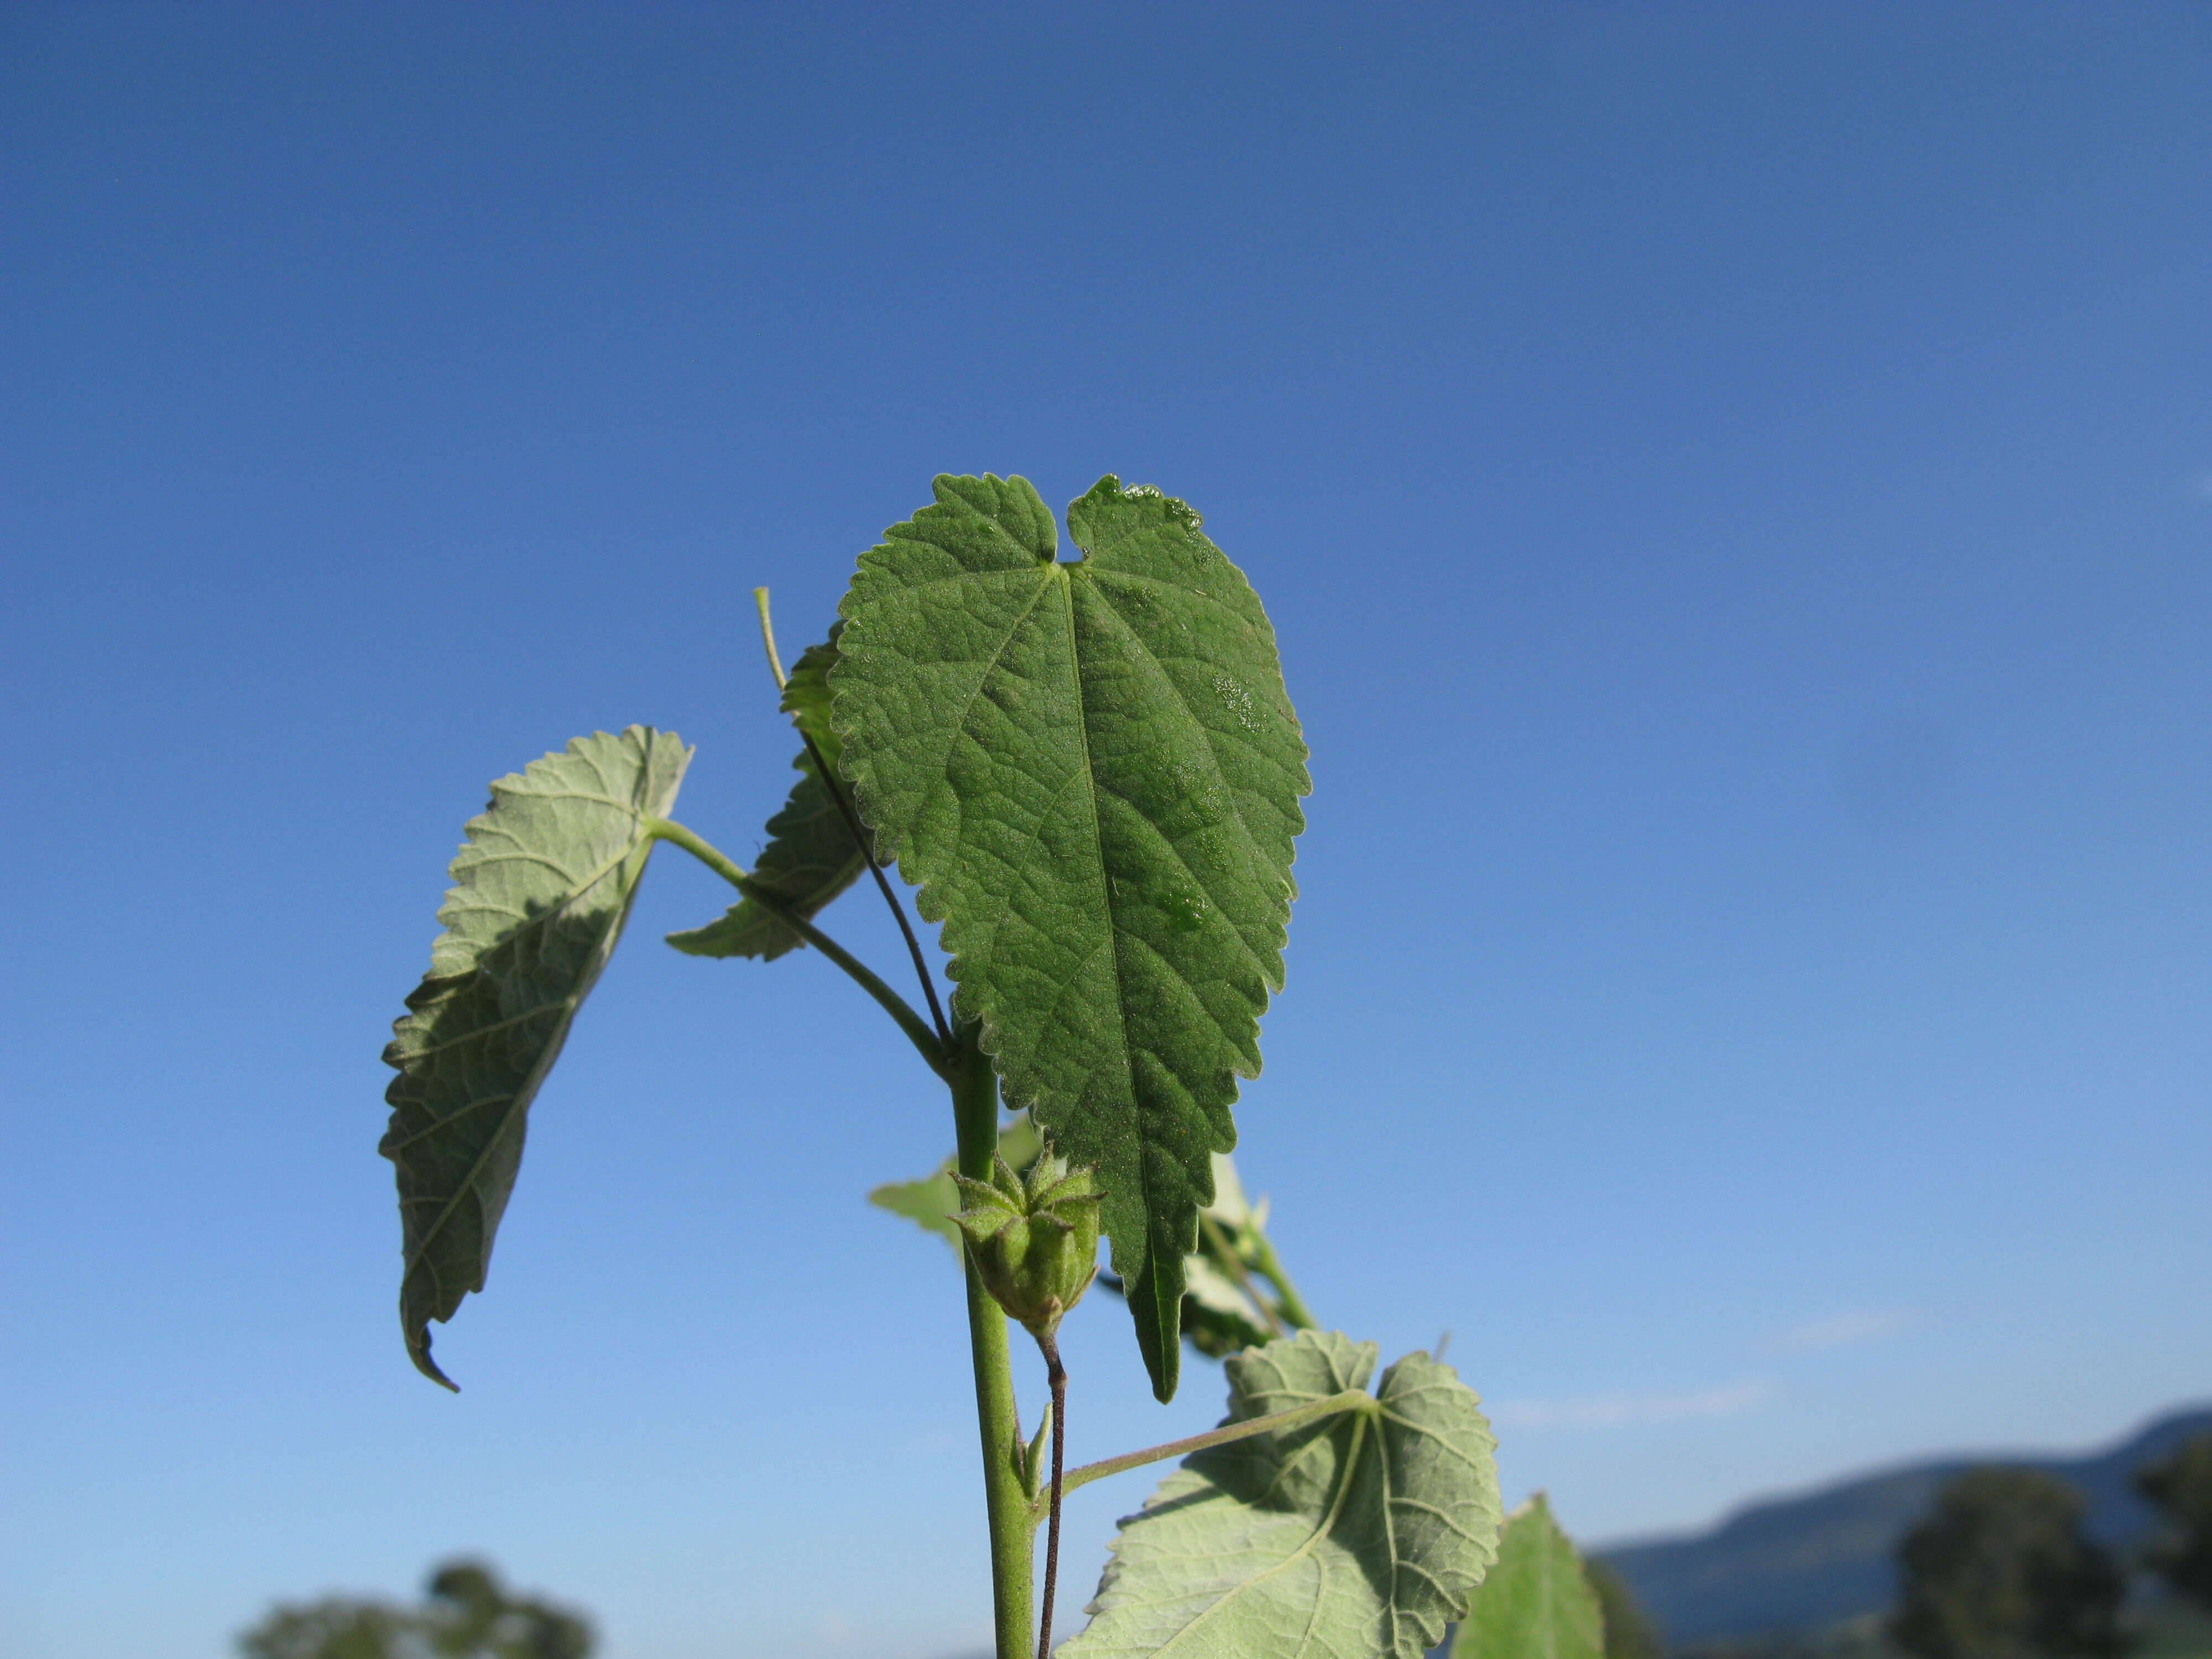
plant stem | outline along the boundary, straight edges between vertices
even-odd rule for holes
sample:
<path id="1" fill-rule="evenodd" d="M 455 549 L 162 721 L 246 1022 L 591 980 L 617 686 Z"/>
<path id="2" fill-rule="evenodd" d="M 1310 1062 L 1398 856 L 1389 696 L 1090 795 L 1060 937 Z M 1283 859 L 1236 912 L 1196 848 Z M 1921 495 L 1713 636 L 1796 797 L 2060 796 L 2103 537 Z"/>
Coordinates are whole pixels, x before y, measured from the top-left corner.
<path id="1" fill-rule="evenodd" d="M 1048 1534 L 1041 1605 L 1038 1659 L 1050 1659 L 1061 1517 L 1066 1413 L 1065 1405 L 1066 1375 L 1053 1334 L 1042 1334 L 1036 1339 L 1047 1364 L 1052 1417 L 1052 1460 Z"/>
<path id="2" fill-rule="evenodd" d="M 951 1047 L 951 1037 L 920 945 L 902 908 L 872 856 L 870 842 L 842 784 L 811 735 L 800 726 L 799 733 L 817 772 L 866 862 L 879 892 L 896 921 L 921 985 L 939 1038 L 946 1049 Z M 768 589 L 763 586 L 754 589 L 763 645 L 772 678 L 781 691 L 787 688 L 787 679 L 778 653 L 772 624 Z"/>
<path id="3" fill-rule="evenodd" d="M 1370 1412 L 1378 1408 L 1375 1396 L 1355 1389 L 1284 1411 L 1228 1425 L 1209 1431 L 1081 1467 L 1066 1475 L 1062 1490 L 1072 1491 L 1097 1480 L 1162 1460 L 1180 1455 L 1347 1412 Z"/>
<path id="4" fill-rule="evenodd" d="M 684 848 L 726 879 L 744 896 L 761 905 L 862 987 L 897 1023 L 934 1073 L 951 1081 L 946 1049 L 927 1023 L 875 974 L 811 923 L 791 911 L 773 891 L 753 880 L 742 868 L 687 827 L 670 820 L 653 818 L 644 820 L 647 835 Z"/>
<path id="5" fill-rule="evenodd" d="M 996 1659 L 1031 1659 L 1031 1599 L 1033 1540 L 1037 1519 L 1014 1462 L 1019 1432 L 1005 1315 L 983 1285 L 969 1251 L 963 1250 L 993 1573 Z M 957 1136 L 957 1166 L 962 1174 L 988 1181 L 998 1144 L 998 1096 L 996 1073 L 980 1044 L 980 1026 L 970 1024 L 958 1029 L 950 1077 Z"/>
<path id="6" fill-rule="evenodd" d="M 908 917 L 872 852 L 872 845 L 842 786 L 814 738 L 801 729 L 802 740 L 867 867 L 884 901 L 890 908 L 903 938 L 941 1042 L 949 1048 L 952 1040 L 923 952 Z"/>
<path id="7" fill-rule="evenodd" d="M 1225 1262 L 1238 1288 L 1278 1338 L 1288 1334 L 1283 1320 L 1273 1303 L 1261 1295 L 1253 1282 L 1239 1252 L 1218 1222 L 1201 1209 L 1200 1215 L 1200 1226 L 1214 1253 Z"/>
<path id="8" fill-rule="evenodd" d="M 1278 1293 L 1278 1304 L 1282 1318 L 1295 1329 L 1318 1329 L 1318 1325 L 1288 1276 L 1264 1232 L 1256 1227 L 1249 1231 L 1255 1245 L 1255 1267 L 1273 1284 Z"/>
<path id="9" fill-rule="evenodd" d="M 764 586 L 757 586 L 753 591 L 768 665 L 780 692 L 787 687 L 787 677 L 780 659 L 770 617 L 769 590 Z"/>

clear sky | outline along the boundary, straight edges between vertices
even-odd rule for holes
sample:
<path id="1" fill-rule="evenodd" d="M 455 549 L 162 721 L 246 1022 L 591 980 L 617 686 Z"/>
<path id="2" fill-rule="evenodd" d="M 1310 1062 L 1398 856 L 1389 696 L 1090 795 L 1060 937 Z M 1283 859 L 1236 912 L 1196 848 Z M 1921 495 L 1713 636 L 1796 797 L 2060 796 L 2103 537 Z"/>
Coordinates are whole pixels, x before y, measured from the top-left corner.
<path id="1" fill-rule="evenodd" d="M 949 1150 L 947 1109 L 893 1030 L 823 962 L 701 963 L 657 942 L 720 911 L 718 883 L 669 852 L 545 1093 L 487 1291 L 438 1335 L 458 1398 L 407 1366 L 378 1050 L 427 957 L 446 862 L 486 782 L 580 732 L 647 721 L 698 744 L 680 816 L 745 858 L 791 775 L 746 597 L 768 583 L 793 646 L 825 626 L 854 556 L 948 471 L 1022 472 L 1059 504 L 1109 470 L 1188 498 L 1268 604 L 1315 759 L 1287 974 L 1241 1115 L 1241 1164 L 1317 1310 L 1393 1354 L 1437 1339 L 1496 1409 L 1509 1499 L 1541 1485 L 1585 1539 L 1702 1523 L 1745 1498 L 1936 1449 L 2086 1446 L 2212 1389 L 2212 7 L 1850 1 L 1850 4 L 1361 6 L 9 5 L 0 15 L 0 681 L 12 736 L 0 1160 L 0 1654 L 6 1659 L 213 1659 L 272 1596 L 411 1589 L 434 1558 L 466 1548 L 600 1613 L 611 1659 L 931 1659 L 979 1645 L 988 1611 L 964 1346 L 951 1258 L 860 1199 Z M 1171 1407 L 1152 1404 L 1122 1313 L 1097 1298 L 1071 1322 L 1075 1456 L 1094 1457 L 1212 1422 L 1219 1376 L 1197 1362 Z M 1084 1591 L 1137 1476 L 1073 1504 L 1067 1573 Z M 882 917 L 854 898 L 824 919 L 866 955 L 896 962 Z"/>

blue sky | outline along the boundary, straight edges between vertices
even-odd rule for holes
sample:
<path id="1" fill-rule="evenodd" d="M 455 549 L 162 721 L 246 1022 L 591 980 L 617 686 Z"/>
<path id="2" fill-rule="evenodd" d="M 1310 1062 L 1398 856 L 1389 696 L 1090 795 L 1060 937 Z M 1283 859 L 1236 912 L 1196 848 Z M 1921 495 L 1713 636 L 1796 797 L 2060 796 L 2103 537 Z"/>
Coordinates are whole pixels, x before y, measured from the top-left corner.
<path id="1" fill-rule="evenodd" d="M 273 1596 L 411 1588 L 434 1557 L 467 1548 L 599 1613 L 612 1659 L 949 1655 L 983 1640 L 985 1578 L 957 1287 L 945 1253 L 860 1201 L 949 1148 L 947 1113 L 894 1031 L 823 963 L 702 963 L 656 941 L 720 909 L 714 878 L 666 853 L 547 1091 L 487 1291 L 438 1335 L 458 1398 L 406 1365 L 378 1049 L 426 958 L 445 863 L 485 783 L 579 732 L 649 721 L 698 744 L 680 816 L 744 858 L 784 790 L 790 744 L 750 635 L 748 590 L 765 582 L 794 646 L 826 624 L 854 556 L 946 471 L 1022 472 L 1060 503 L 1109 470 L 1189 499 L 1267 602 L 1316 759 L 1288 975 L 1241 1109 L 1241 1164 L 1316 1310 L 1392 1354 L 1436 1340 L 1496 1409 L 1509 1498 L 1540 1485 L 1588 1539 L 1703 1522 L 1743 1498 L 1936 1448 L 2087 1445 L 2212 1389 L 2211 1032 L 2212 9 L 1855 3 L 1817 7 L 14 7 L 0 16 L 0 679 L 15 739 L 0 1131 L 0 1656 L 209 1659 Z M 1067 1334 L 1078 1457 L 1195 1430 L 1220 1410 L 1211 1367 L 1155 1407 L 1119 1310 L 1087 1303 Z M 1067 1572 L 1085 1589 L 1137 1478 L 1072 1504 Z M 887 925 L 855 900 L 828 919 L 864 955 L 895 962 Z"/>

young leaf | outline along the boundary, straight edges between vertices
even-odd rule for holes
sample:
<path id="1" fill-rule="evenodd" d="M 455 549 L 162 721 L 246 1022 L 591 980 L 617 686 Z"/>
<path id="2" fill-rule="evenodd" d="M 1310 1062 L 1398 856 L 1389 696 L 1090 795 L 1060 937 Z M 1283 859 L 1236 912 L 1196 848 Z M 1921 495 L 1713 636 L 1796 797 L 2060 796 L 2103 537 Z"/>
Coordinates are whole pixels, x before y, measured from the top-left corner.
<path id="1" fill-rule="evenodd" d="M 1601 1607 L 1572 1544 L 1558 1527 L 1540 1492 L 1509 1516 L 1500 1538 L 1497 1562 L 1486 1577 L 1455 1637 L 1449 1659 L 1603 1659 L 1605 1644 Z"/>
<path id="2" fill-rule="evenodd" d="M 1196 1659 L 1418 1659 L 1465 1610 L 1495 1554 L 1499 1518 L 1492 1437 L 1474 1396 L 1449 1368 L 1414 1352 L 1384 1373 L 1376 1406 L 1198 1452 L 1163 1482 L 1139 1513 L 1123 1521 L 1085 1629 L 1058 1650 L 1063 1659 L 1137 1659 L 1170 1648 Z M 1231 1423 L 1364 1387 L 1376 1350 L 1335 1334 L 1304 1333 L 1229 1358 Z"/>
<path id="3" fill-rule="evenodd" d="M 386 1092 L 392 1114 L 380 1150 L 396 1164 L 405 1255 L 400 1312 L 410 1356 L 428 1376 L 453 1387 L 431 1358 L 428 1322 L 449 1320 L 467 1292 L 482 1290 L 495 1233 L 520 1168 L 527 1108 L 557 1055 L 574 1017 L 614 947 L 652 846 L 644 826 L 672 806 L 691 752 L 675 735 L 633 726 L 617 737 L 598 732 L 494 783 L 489 810 L 467 823 L 465 842 L 454 860 L 429 972 L 411 995 L 383 1059 L 400 1073 Z"/>
<path id="4" fill-rule="evenodd" d="M 810 921 L 861 876 L 866 860 L 808 750 L 802 748 L 792 763 L 802 775 L 766 829 L 769 838 L 750 873 L 754 880 L 772 889 L 792 911 Z M 800 945 L 799 937 L 763 905 L 747 896 L 704 927 L 666 935 L 666 942 L 685 953 L 717 957 L 745 957 L 772 960 Z M 832 769 L 837 766 L 842 745 L 829 725 L 827 672 L 836 662 L 842 623 L 833 626 L 828 643 L 807 647 L 787 678 L 781 705 L 803 734 L 812 738 Z"/>
<path id="5" fill-rule="evenodd" d="M 1232 1149 L 1236 1078 L 1258 1073 L 1257 1018 L 1280 979 L 1306 751 L 1281 680 L 1273 633 L 1256 596 L 1182 503 L 1106 477 L 1068 509 L 1080 562 L 1057 563 L 1053 517 L 1024 479 L 939 477 L 932 505 L 863 555 L 848 596 L 831 709 L 861 815 L 942 928 L 960 1012 L 981 1022 L 1012 1107 L 1028 1109 L 1059 1151 L 1097 1172 L 1115 1270 L 1125 1282 L 1156 1395 L 1169 1399 L 1176 1384 L 1183 1257 L 1196 1245 L 1196 1211 L 1211 1197 L 1210 1154 Z"/>

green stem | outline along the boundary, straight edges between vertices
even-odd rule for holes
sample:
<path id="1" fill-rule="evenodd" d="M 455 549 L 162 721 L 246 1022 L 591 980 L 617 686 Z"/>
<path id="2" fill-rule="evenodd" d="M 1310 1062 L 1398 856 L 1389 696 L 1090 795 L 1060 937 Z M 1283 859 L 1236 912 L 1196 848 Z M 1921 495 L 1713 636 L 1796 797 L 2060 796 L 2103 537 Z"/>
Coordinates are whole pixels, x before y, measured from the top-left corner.
<path id="1" fill-rule="evenodd" d="M 1219 1224 L 1203 1211 L 1199 1212 L 1202 1232 L 1215 1257 L 1224 1263 L 1240 1291 L 1277 1338 L 1288 1334 L 1284 1321 L 1273 1303 L 1263 1297 L 1253 1283 L 1241 1255 Z"/>
<path id="2" fill-rule="evenodd" d="M 787 682 L 776 646 L 769 610 L 769 589 L 759 586 L 753 590 L 765 653 L 771 674 L 780 691 L 786 688 Z"/>
<path id="3" fill-rule="evenodd" d="M 1278 1305 L 1282 1319 L 1297 1330 L 1320 1328 L 1284 1268 L 1263 1231 L 1255 1227 L 1248 1231 L 1255 1246 L 1255 1268 L 1272 1283 L 1278 1293 Z"/>
<path id="4" fill-rule="evenodd" d="M 744 896 L 762 906 L 853 979 L 883 1007 L 906 1034 L 933 1072 L 951 1083 L 952 1079 L 945 1048 L 927 1022 L 874 973 L 810 922 L 795 914 L 770 890 L 754 881 L 742 868 L 687 827 L 670 820 L 650 817 L 643 824 L 648 836 L 680 847 L 726 879 Z"/>
<path id="5" fill-rule="evenodd" d="M 1040 1516 L 1034 1512 L 1015 1460 L 1021 1448 L 1006 1317 L 982 1283 L 969 1253 L 963 1251 L 993 1571 L 996 1659 L 1033 1659 L 1031 1603 L 1034 1533 Z M 988 1055 L 981 1049 L 979 1026 L 967 1024 L 957 1028 L 951 1080 L 957 1137 L 957 1166 L 963 1175 L 988 1181 L 998 1146 L 998 1083 Z"/>
<path id="6" fill-rule="evenodd" d="M 1036 1338 L 1048 1367 L 1052 1429 L 1052 1468 L 1048 1497 L 1048 1539 L 1039 1620 L 1038 1659 L 1050 1659 L 1061 1525 L 1061 1503 L 1064 1489 L 1063 1480 L 1066 1375 L 1053 1335 L 1048 1332 Z"/>
<path id="7" fill-rule="evenodd" d="M 1288 1410 L 1228 1425 L 1204 1433 L 1089 1464 L 1066 1474 L 1060 1486 L 1063 1493 L 1103 1478 L 1150 1463 L 1269 1432 L 1295 1427 L 1306 1422 L 1352 1411 L 1367 1412 L 1377 1408 L 1375 1396 L 1353 1389 Z"/>
<path id="8" fill-rule="evenodd" d="M 793 720 L 818 777 L 836 806 L 882 896 L 896 921 L 923 989 L 940 1048 L 951 1048 L 951 1036 L 920 944 L 882 869 L 872 856 L 872 843 L 843 786 L 814 738 L 795 715 Z M 769 590 L 763 586 L 753 590 L 769 669 L 780 691 L 787 690 L 787 679 L 777 649 L 771 617 Z"/>

